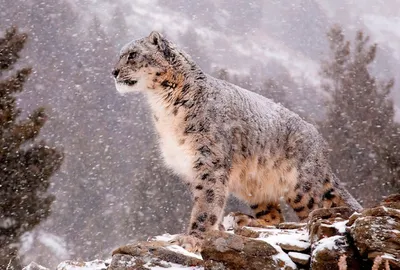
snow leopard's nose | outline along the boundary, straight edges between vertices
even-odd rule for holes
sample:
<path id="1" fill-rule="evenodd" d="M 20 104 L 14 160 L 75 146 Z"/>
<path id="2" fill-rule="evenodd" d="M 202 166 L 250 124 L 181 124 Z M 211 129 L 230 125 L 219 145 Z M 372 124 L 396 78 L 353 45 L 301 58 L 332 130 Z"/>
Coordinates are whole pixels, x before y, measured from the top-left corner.
<path id="1" fill-rule="evenodd" d="M 112 72 L 112 75 L 115 77 L 113 78 L 117 78 L 120 71 L 119 69 L 114 69 Z"/>

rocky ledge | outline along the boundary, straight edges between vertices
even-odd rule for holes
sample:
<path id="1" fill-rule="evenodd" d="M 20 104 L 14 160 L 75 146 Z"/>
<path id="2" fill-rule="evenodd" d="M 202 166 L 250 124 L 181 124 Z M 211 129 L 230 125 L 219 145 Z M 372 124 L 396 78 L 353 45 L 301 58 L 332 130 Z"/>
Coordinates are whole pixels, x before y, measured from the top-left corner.
<path id="1" fill-rule="evenodd" d="M 124 246 L 115 250 L 111 259 L 104 261 L 81 262 L 67 261 L 60 264 L 56 270 L 135 270 L 187 269 L 224 270 L 255 269 L 259 270 L 276 269 L 337 269 L 341 270 L 352 269 L 382 269 L 389 270 L 400 269 L 400 194 L 388 196 L 379 206 L 366 209 L 360 213 L 353 213 L 347 208 L 318 209 L 311 213 L 308 223 L 282 223 L 275 227 L 255 228 L 251 227 L 233 228 L 233 217 L 229 216 L 225 217 L 224 222 L 227 231 L 214 231 L 206 234 L 201 254 L 191 253 L 178 246 L 169 243 L 173 235 L 162 235 L 145 242 L 140 242 Z M 43 270 L 47 269 L 33 263 L 23 269 L 28 270 Z"/>

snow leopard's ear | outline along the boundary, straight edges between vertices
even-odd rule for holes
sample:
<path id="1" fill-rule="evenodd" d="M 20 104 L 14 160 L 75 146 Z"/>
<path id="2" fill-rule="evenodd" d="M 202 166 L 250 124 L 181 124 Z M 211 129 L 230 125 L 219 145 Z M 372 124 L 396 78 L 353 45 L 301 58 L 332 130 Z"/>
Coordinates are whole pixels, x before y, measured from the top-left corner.
<path id="1" fill-rule="evenodd" d="M 155 31 L 152 31 L 149 36 L 148 39 L 149 40 L 151 44 L 155 45 L 160 49 L 158 50 L 164 51 L 166 49 L 166 45 L 164 40 L 162 36 L 159 32 Z"/>

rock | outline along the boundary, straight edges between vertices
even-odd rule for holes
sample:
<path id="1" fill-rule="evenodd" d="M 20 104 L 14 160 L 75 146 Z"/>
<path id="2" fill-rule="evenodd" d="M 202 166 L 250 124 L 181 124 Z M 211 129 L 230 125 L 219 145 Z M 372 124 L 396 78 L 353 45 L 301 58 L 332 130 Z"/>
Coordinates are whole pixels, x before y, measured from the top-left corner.
<path id="1" fill-rule="evenodd" d="M 293 243 L 284 243 L 286 242 L 277 243 L 283 250 L 288 251 L 305 251 L 309 249 L 310 247 L 310 243 L 307 242 L 297 241 Z"/>
<path id="2" fill-rule="evenodd" d="M 339 264 L 346 265 L 348 269 L 360 269 L 360 261 L 353 247 L 349 245 L 348 240 L 346 236 L 331 236 L 333 237 L 324 238 L 316 242 L 313 246 L 311 252 L 311 269 L 316 270 L 333 269 L 339 269 Z"/>
<path id="3" fill-rule="evenodd" d="M 127 266 L 137 267 L 133 269 L 150 269 L 146 267 L 154 266 L 167 267 L 171 263 L 186 266 L 202 266 L 203 264 L 201 257 L 188 252 L 181 247 L 169 244 L 169 243 L 161 241 L 154 241 L 148 242 L 144 241 L 133 244 L 123 246 L 113 251 L 113 256 L 109 270 L 125 270 Z"/>
<path id="4" fill-rule="evenodd" d="M 26 266 L 21 270 L 49 270 L 49 269 L 38 264 L 34 262 L 32 262 L 28 265 Z"/>
<path id="5" fill-rule="evenodd" d="M 348 223 L 347 221 L 346 226 L 352 226 L 357 218 L 361 217 L 362 216 L 361 213 L 356 212 L 352 214 L 349 218 Z"/>
<path id="6" fill-rule="evenodd" d="M 308 228 L 310 235 L 310 240 L 312 244 L 324 238 L 333 236 L 338 235 L 344 235 L 346 232 L 346 224 L 348 223 L 347 219 L 348 219 L 352 216 L 352 212 L 349 208 L 345 207 L 335 207 L 337 208 L 323 209 L 318 209 L 313 211 L 310 215 L 308 224 Z"/>
<path id="7" fill-rule="evenodd" d="M 299 265 L 306 266 L 309 264 L 310 259 L 310 255 L 302 253 L 294 252 L 289 252 L 288 255 L 292 261 Z"/>
<path id="8" fill-rule="evenodd" d="M 323 208 L 317 209 L 311 212 L 309 216 L 309 220 L 311 221 L 314 219 L 329 219 L 339 217 L 343 219 L 347 219 L 355 212 L 350 209 L 351 208 L 345 207 L 336 207 L 332 208 L 327 208 L 329 209 Z"/>
<path id="9" fill-rule="evenodd" d="M 233 234 L 217 231 L 213 231 L 206 234 L 203 245 L 201 254 L 205 262 L 206 269 L 223 269 L 222 266 L 230 270 L 239 270 L 244 269 L 253 270 L 286 269 L 297 269 L 296 265 L 291 261 L 287 255 L 280 252 L 273 246 L 263 241 L 248 238 Z M 219 268 L 215 268 L 215 262 L 217 262 Z"/>
<path id="10" fill-rule="evenodd" d="M 336 269 L 340 270 L 355 269 L 400 269 L 400 194 L 389 196 L 378 206 L 374 208 L 365 209 L 360 213 L 353 213 L 349 208 L 341 207 L 329 209 L 319 209 L 311 212 L 308 224 L 300 223 L 283 223 L 276 226 L 263 228 L 253 227 L 236 228 L 227 232 L 217 231 L 207 232 L 202 247 L 202 256 L 187 251 L 180 247 L 169 243 L 175 236 L 166 234 L 154 238 L 150 241 L 123 246 L 115 250 L 110 264 L 102 261 L 96 261 L 87 263 L 68 261 L 59 265 L 57 270 L 110 270 L 133 270 L 178 269 L 195 270 L 278 269 Z M 24 270 L 47 270 L 32 263 Z M 231 226 L 228 219 L 224 219 L 226 225 Z"/>
<path id="11" fill-rule="evenodd" d="M 308 223 L 304 223 L 288 222 L 283 222 L 285 223 L 281 223 L 276 226 L 277 228 L 282 229 L 299 229 L 306 228 L 307 224 Z"/>
<path id="12" fill-rule="evenodd" d="M 367 257 L 371 260 L 375 260 L 380 255 L 384 260 L 388 260 L 391 266 L 395 269 L 400 269 L 400 209 L 392 208 L 387 206 L 399 207 L 396 201 L 392 200 L 388 202 L 383 202 L 384 205 L 364 210 L 361 215 L 353 223 L 350 232 L 356 246 L 363 257 Z M 395 199 L 399 197 L 391 197 Z"/>
<path id="13" fill-rule="evenodd" d="M 400 209 L 400 194 L 394 194 L 387 196 L 381 203 L 382 206 L 384 206 L 396 209 Z"/>
<path id="14" fill-rule="evenodd" d="M 260 233 L 256 231 L 249 229 L 245 227 L 239 227 L 234 229 L 234 233 L 237 235 L 240 235 L 245 237 L 254 238 L 258 238 L 260 235 Z"/>

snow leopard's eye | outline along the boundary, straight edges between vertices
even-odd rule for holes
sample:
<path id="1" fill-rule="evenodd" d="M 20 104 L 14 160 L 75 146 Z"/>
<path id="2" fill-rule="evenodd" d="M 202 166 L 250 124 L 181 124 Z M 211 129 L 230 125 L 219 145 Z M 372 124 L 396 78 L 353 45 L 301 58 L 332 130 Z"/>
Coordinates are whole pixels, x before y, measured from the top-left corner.
<path id="1" fill-rule="evenodd" d="M 130 54 L 129 52 L 128 59 L 129 60 L 134 60 L 132 59 L 136 58 L 137 54 L 136 52 L 131 52 Z"/>

